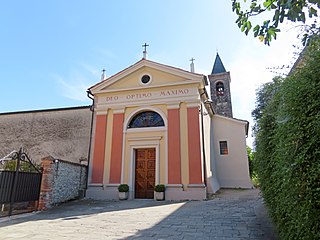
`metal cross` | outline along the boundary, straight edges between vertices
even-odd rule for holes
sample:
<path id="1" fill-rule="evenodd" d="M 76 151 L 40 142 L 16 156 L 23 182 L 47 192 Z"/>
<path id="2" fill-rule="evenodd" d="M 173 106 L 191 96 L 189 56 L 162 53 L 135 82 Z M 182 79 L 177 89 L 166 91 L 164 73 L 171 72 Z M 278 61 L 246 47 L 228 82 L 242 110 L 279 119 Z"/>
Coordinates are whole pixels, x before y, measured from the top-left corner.
<path id="1" fill-rule="evenodd" d="M 101 81 L 104 80 L 105 80 L 105 73 L 106 71 L 103 67 L 101 77 Z"/>
<path id="2" fill-rule="evenodd" d="M 193 58 L 192 58 L 189 60 L 193 63 L 195 59 Z"/>
<path id="3" fill-rule="evenodd" d="M 145 44 L 141 46 L 144 47 L 144 51 L 146 52 L 146 49 L 149 45 L 145 43 Z"/>

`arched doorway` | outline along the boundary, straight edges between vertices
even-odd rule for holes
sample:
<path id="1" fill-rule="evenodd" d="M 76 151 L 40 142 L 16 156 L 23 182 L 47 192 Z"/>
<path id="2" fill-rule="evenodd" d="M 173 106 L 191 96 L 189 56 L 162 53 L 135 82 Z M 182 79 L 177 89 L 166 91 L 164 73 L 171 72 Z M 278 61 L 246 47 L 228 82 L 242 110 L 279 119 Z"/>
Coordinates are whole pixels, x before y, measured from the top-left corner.
<path id="1" fill-rule="evenodd" d="M 134 150 L 134 198 L 150 199 L 154 199 L 154 188 L 156 181 L 156 147 L 148 147 L 143 146 L 139 147 L 135 147 Z M 135 114 L 128 123 L 127 127 L 128 131 L 129 129 L 162 128 L 166 125 L 161 115 L 154 111 L 147 110 L 149 111 L 141 111 Z"/>

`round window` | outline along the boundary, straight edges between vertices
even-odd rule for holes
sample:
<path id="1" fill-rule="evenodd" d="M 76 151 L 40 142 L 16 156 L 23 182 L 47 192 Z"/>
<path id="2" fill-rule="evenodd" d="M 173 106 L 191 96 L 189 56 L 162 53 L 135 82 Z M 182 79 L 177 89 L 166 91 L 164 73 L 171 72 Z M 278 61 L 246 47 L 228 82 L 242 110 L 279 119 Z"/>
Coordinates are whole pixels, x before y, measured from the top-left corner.
<path id="1" fill-rule="evenodd" d="M 144 84 L 148 84 L 150 82 L 151 78 L 149 75 L 143 75 L 141 78 L 141 82 Z"/>

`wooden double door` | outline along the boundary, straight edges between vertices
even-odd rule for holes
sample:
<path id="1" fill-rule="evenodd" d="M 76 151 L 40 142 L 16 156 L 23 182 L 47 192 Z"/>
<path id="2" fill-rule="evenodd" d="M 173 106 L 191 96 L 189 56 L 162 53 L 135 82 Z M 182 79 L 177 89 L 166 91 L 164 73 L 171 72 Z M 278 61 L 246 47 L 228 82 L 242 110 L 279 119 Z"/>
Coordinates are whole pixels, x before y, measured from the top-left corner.
<path id="1" fill-rule="evenodd" d="M 155 156 L 156 152 L 155 148 L 144 148 L 142 149 L 136 149 L 135 152 L 135 198 L 146 199 L 152 199 L 154 198 L 155 176 Z"/>

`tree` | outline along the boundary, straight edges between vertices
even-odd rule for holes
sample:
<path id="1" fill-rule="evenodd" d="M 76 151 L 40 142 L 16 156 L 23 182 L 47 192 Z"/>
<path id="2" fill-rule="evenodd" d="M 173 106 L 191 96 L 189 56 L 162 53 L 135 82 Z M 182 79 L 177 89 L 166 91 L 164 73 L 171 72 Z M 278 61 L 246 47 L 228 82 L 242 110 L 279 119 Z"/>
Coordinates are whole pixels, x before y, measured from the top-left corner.
<path id="1" fill-rule="evenodd" d="M 265 0 L 261 1 L 255 0 L 251 0 L 251 4 L 245 9 L 241 6 L 240 1 L 232 0 L 232 10 L 237 14 L 238 18 L 236 22 L 243 33 L 244 32 L 247 36 L 251 29 L 254 33 L 254 37 L 258 37 L 264 44 L 270 45 L 271 39 L 276 39 L 277 35 L 280 30 L 279 25 L 286 21 L 302 23 L 303 31 L 303 36 L 302 41 L 304 45 L 308 44 L 309 40 L 311 36 L 319 34 L 320 32 L 319 26 L 317 26 L 318 9 L 320 9 L 320 0 Z M 258 24 L 252 29 L 252 23 L 251 21 L 256 16 L 262 14 L 269 11 L 272 15 L 272 19 L 266 19 L 262 24 Z M 315 21 L 309 26 L 306 22 L 307 17 Z M 247 0 L 242 0 L 243 2 L 247 2 Z"/>

